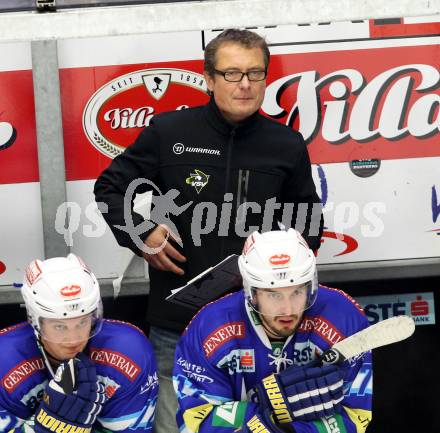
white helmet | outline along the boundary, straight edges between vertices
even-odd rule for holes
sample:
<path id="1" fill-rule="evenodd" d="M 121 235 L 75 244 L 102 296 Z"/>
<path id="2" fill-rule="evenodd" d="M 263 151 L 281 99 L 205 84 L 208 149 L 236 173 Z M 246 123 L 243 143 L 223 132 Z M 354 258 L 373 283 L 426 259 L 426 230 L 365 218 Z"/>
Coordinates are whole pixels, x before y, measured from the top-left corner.
<path id="1" fill-rule="evenodd" d="M 255 303 L 255 289 L 272 289 L 303 285 L 307 288 L 307 296 L 304 309 L 310 308 L 316 299 L 318 287 L 315 256 L 299 232 L 291 228 L 287 231 L 273 231 L 262 233 L 255 231 L 247 238 L 241 255 L 238 262 L 246 297 L 252 307 L 258 312 L 258 307 Z"/>
<path id="2" fill-rule="evenodd" d="M 29 321 L 38 336 L 41 336 L 41 319 L 70 319 L 91 314 L 93 318 L 93 324 L 89 338 L 97 333 L 101 329 L 102 307 L 99 285 L 97 279 L 80 258 L 72 253 L 65 257 L 58 257 L 42 261 L 37 259 L 31 262 L 26 270 L 23 285 L 21 291 L 25 304 Z"/>

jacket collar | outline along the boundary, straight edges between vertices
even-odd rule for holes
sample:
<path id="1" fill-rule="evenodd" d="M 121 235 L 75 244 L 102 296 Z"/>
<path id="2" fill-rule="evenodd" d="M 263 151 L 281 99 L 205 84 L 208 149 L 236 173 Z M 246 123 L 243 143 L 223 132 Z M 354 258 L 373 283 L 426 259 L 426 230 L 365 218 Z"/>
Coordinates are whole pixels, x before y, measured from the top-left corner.
<path id="1" fill-rule="evenodd" d="M 226 120 L 220 111 L 216 104 L 213 96 L 211 96 L 209 103 L 205 106 L 206 110 L 205 111 L 207 119 L 211 126 L 217 130 L 224 135 L 230 135 L 234 130 L 236 135 L 241 135 L 256 128 L 258 126 L 261 114 L 257 111 L 250 116 L 242 122 L 238 123 L 232 123 Z"/>

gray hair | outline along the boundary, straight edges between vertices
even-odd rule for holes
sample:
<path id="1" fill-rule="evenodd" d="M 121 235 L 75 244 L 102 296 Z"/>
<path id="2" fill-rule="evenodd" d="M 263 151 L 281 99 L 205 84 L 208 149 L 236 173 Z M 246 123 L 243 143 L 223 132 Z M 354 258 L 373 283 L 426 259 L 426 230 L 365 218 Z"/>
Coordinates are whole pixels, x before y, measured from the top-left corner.
<path id="1" fill-rule="evenodd" d="M 261 48 L 264 57 L 265 69 L 267 69 L 270 61 L 270 54 L 268 46 L 264 38 L 254 32 L 248 30 L 232 29 L 226 29 L 215 38 L 209 42 L 205 49 L 204 56 L 204 69 L 210 77 L 214 76 L 216 67 L 216 55 L 218 50 L 223 44 L 230 43 L 238 44 L 248 49 L 255 48 Z"/>

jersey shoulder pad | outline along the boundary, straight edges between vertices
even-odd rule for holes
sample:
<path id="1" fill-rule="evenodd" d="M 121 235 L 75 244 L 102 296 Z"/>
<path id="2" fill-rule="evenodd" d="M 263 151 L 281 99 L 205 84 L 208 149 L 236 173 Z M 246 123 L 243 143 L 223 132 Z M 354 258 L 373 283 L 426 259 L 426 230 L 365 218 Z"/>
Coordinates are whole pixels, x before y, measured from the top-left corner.
<path id="1" fill-rule="evenodd" d="M 42 357 L 38 349 L 37 342 L 32 327 L 26 322 L 25 322 L 0 330 L 0 345 L 1 349 L 0 354 L 0 377 L 11 365 L 15 365 L 17 361 L 35 357 Z"/>
<path id="2" fill-rule="evenodd" d="M 41 372 L 45 377 L 46 371 L 46 367 L 41 353 L 38 348 L 32 327 L 26 323 L 22 323 L 4 329 L 0 331 L 0 376 L 1 380 L 0 387 L 9 395 L 16 393 L 22 393 L 34 384 L 41 382 Z"/>

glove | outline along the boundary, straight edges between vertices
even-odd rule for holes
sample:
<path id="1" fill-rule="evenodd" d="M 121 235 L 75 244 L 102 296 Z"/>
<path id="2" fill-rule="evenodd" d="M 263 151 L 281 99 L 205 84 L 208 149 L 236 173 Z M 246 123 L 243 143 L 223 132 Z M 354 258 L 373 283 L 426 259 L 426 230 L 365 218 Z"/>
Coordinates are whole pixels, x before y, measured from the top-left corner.
<path id="1" fill-rule="evenodd" d="M 294 433 L 295 431 L 290 425 L 286 430 L 283 426 L 283 430 L 273 422 L 272 416 L 269 409 L 265 410 L 257 413 L 245 424 L 245 432 L 250 433 L 283 433 L 290 432 Z"/>
<path id="2" fill-rule="evenodd" d="M 79 353 L 76 358 L 62 363 L 58 368 L 54 377 L 46 387 L 44 396 L 35 416 L 35 432 L 40 433 L 46 433 L 55 431 L 59 428 L 64 431 L 79 431 L 78 428 L 90 429 L 102 408 L 102 404 L 106 401 L 105 390 L 102 384 L 98 383 L 94 364 L 85 354 Z M 80 433 L 87 433 L 85 430 Z"/>
<path id="3" fill-rule="evenodd" d="M 273 413 L 277 423 L 288 423 L 294 420 L 303 421 L 309 421 L 332 415 L 341 410 L 341 402 L 343 398 L 343 369 L 336 365 L 327 365 L 322 367 L 292 366 L 277 374 L 273 374 L 263 379 L 261 383 L 257 385 L 257 390 L 260 408 L 264 411 L 268 407 Z"/>

